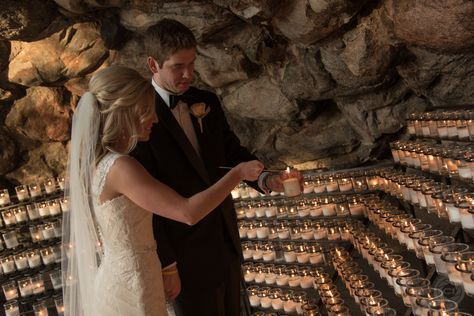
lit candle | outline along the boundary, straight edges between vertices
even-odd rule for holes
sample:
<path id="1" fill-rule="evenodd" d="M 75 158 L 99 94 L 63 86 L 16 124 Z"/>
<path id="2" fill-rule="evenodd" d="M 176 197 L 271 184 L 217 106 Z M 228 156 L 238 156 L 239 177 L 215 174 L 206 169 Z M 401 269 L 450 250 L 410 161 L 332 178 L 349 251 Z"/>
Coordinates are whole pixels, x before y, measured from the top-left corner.
<path id="1" fill-rule="evenodd" d="M 34 198 L 38 197 L 42 195 L 41 187 L 37 184 L 30 184 L 29 187 L 30 194 L 32 198 Z"/>
<path id="2" fill-rule="evenodd" d="M 321 193 L 325 192 L 326 188 L 326 186 L 324 182 L 318 179 L 314 183 L 314 192 L 317 193 Z"/>
<path id="3" fill-rule="evenodd" d="M 7 189 L 2 189 L 4 190 L 0 190 L 0 206 L 6 205 L 10 203 L 10 198 L 9 193 Z"/>
<path id="4" fill-rule="evenodd" d="M 0 261 L 2 267 L 3 273 L 7 274 L 12 272 L 16 270 L 15 269 L 14 259 L 12 256 L 8 256 L 8 257 L 1 258 Z"/>
<path id="5" fill-rule="evenodd" d="M 314 192 L 314 183 L 311 181 L 305 181 L 304 184 L 303 192 L 304 194 L 308 194 Z"/>
<path id="6" fill-rule="evenodd" d="M 63 301 L 62 297 L 59 297 L 54 299 L 55 304 L 57 313 L 58 313 L 58 316 L 60 316 L 64 315 L 64 310 Z"/>
<path id="7" fill-rule="evenodd" d="M 25 269 L 28 268 L 28 264 L 26 256 L 24 253 L 19 253 L 21 254 L 16 254 L 14 257 L 15 264 L 17 269 L 18 270 L 20 271 Z"/>
<path id="8" fill-rule="evenodd" d="M 48 311 L 46 306 L 44 302 L 40 302 L 33 304 L 33 309 L 35 316 L 48 316 Z"/>
<path id="9" fill-rule="evenodd" d="M 31 280 L 28 276 L 28 278 L 25 278 L 18 281 L 18 286 L 22 297 L 27 297 L 33 294 L 33 290 Z"/>
<path id="10" fill-rule="evenodd" d="M 2 212 L 2 215 L 5 225 L 8 226 L 16 224 L 16 218 L 14 215 L 14 214 L 13 210 L 9 210 Z"/>
<path id="11" fill-rule="evenodd" d="M 65 186 L 65 178 L 63 177 L 57 177 L 57 179 L 56 179 L 59 186 L 60 190 L 64 190 Z"/>
<path id="12" fill-rule="evenodd" d="M 22 185 L 15 187 L 15 190 L 17 194 L 17 198 L 20 202 L 28 199 L 29 197 L 28 189 L 25 185 Z"/>
<path id="13" fill-rule="evenodd" d="M 33 294 L 39 294 L 44 293 L 45 289 L 44 284 L 44 282 L 40 274 L 31 278 L 33 291 Z"/>
<path id="14" fill-rule="evenodd" d="M 46 265 L 48 265 L 55 262 L 54 254 L 52 252 L 50 248 L 43 248 L 45 249 L 41 249 L 40 251 L 43 262 Z"/>
<path id="15" fill-rule="evenodd" d="M 60 200 L 60 202 L 61 208 L 63 212 L 68 212 L 69 210 L 69 200 L 66 198 L 64 198 Z"/>
<path id="16" fill-rule="evenodd" d="M 38 250 L 33 250 L 27 253 L 27 255 L 28 263 L 30 268 L 35 268 L 41 265 L 41 258 Z"/>
<path id="17" fill-rule="evenodd" d="M 284 176 L 285 178 L 283 181 L 284 192 L 285 196 L 289 197 L 293 197 L 297 196 L 301 194 L 301 187 L 299 179 L 295 177 L 294 173 L 290 172 L 290 168 L 288 167 L 286 171 Z"/>
<path id="18" fill-rule="evenodd" d="M 8 302 L 8 300 L 12 300 L 18 298 L 18 292 L 16 284 L 17 283 L 13 281 L 11 282 L 10 282 L 2 284 L 2 286 L 5 298 Z"/>
<path id="19" fill-rule="evenodd" d="M 54 178 L 50 178 L 45 181 L 44 185 L 46 193 L 49 194 L 54 193 L 56 190 L 56 183 Z"/>
<path id="20" fill-rule="evenodd" d="M 352 190 L 352 181 L 350 179 L 344 178 L 340 180 L 339 186 L 339 190 L 342 192 L 344 192 Z"/>
<path id="21" fill-rule="evenodd" d="M 7 316 L 20 316 L 20 313 L 18 303 L 15 301 L 11 301 L 13 302 L 8 302 L 4 304 L 5 314 Z"/>
<path id="22" fill-rule="evenodd" d="M 55 237 L 55 235 L 53 227 L 50 223 L 45 223 L 47 224 L 42 225 L 40 229 L 43 236 L 43 239 L 47 240 Z"/>
<path id="23" fill-rule="evenodd" d="M 17 223 L 22 223 L 27 221 L 28 219 L 27 213 L 25 208 L 24 207 L 20 207 L 14 210 L 14 212 L 15 218 Z"/>
<path id="24" fill-rule="evenodd" d="M 39 214 L 41 217 L 45 217 L 50 215 L 50 211 L 48 205 L 46 203 L 42 202 L 43 203 L 36 203 L 36 207 L 38 210 Z"/>
<path id="25" fill-rule="evenodd" d="M 61 213 L 60 205 L 61 204 L 57 202 L 59 201 L 54 200 L 54 201 L 49 202 L 49 211 L 51 216 L 57 215 Z"/>

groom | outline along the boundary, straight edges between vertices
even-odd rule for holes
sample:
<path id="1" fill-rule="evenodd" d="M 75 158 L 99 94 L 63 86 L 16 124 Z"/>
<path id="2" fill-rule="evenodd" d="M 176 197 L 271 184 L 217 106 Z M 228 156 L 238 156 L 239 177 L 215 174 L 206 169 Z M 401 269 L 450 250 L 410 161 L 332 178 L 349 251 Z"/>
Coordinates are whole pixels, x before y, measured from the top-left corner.
<path id="1" fill-rule="evenodd" d="M 222 166 L 234 166 L 241 162 L 256 159 L 239 141 L 228 125 L 218 97 L 213 93 L 192 87 L 196 54 L 196 40 L 192 32 L 184 25 L 174 20 L 164 19 L 148 29 L 145 34 L 145 44 L 147 56 L 147 64 L 153 75 L 152 83 L 156 91 L 156 110 L 159 120 L 158 124 L 154 125 L 149 143 L 141 143 L 133 153 L 152 175 L 184 196 L 188 197 L 208 187 L 221 178 L 226 171 L 217 167 Z M 178 315 L 237 316 L 240 312 L 240 269 L 241 247 L 232 199 L 228 197 L 221 205 L 195 226 L 190 226 L 157 216 L 154 217 L 154 230 L 158 245 L 158 253 L 162 263 L 165 292 L 168 299 L 175 299 L 175 309 Z M 282 184 L 279 175 L 264 173 L 253 186 L 262 190 L 282 191 Z"/>

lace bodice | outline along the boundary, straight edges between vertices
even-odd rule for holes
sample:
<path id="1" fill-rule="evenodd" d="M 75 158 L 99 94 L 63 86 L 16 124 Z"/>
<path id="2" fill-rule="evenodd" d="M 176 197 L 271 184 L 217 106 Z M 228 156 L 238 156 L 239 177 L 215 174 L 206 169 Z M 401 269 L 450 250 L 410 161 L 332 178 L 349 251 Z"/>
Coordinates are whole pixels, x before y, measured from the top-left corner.
<path id="1" fill-rule="evenodd" d="M 105 156 L 98 164 L 92 183 L 92 197 L 96 222 L 103 245 L 103 255 L 96 283 L 95 298 L 96 314 L 113 316 L 126 315 L 166 315 L 160 264 L 156 251 L 156 243 L 153 236 L 152 225 L 152 213 L 141 208 L 123 195 L 107 201 L 101 204 L 99 198 L 106 182 L 108 172 L 113 165 L 122 155 L 111 153 Z"/>

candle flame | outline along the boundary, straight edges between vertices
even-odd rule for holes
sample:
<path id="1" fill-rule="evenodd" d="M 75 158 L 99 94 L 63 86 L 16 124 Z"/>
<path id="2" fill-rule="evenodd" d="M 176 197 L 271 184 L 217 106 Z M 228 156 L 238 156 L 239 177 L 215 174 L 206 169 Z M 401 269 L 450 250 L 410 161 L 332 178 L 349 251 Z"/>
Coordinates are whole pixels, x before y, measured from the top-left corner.
<path id="1" fill-rule="evenodd" d="M 287 173 L 291 172 L 290 171 L 290 167 L 288 166 L 286 170 Z"/>

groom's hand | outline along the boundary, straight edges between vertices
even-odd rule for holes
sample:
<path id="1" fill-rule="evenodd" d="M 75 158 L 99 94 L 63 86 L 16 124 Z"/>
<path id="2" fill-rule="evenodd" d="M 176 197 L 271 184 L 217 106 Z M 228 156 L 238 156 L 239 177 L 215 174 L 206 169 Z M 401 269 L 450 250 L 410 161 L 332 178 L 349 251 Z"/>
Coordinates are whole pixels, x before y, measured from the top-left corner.
<path id="1" fill-rule="evenodd" d="M 181 283 L 179 275 L 179 273 L 176 266 L 168 270 L 164 270 L 162 271 L 165 296 L 167 300 L 174 300 L 179 294 L 181 290 Z"/>

